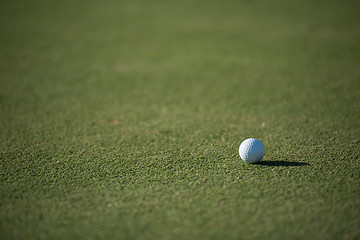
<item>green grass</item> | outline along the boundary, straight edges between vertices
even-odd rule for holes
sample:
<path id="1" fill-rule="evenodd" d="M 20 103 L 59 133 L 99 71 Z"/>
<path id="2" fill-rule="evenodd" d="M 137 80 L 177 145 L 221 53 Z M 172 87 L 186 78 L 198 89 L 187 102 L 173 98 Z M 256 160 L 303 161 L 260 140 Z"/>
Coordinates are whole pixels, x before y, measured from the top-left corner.
<path id="1" fill-rule="evenodd" d="M 138 0 L 134 1 L 0 1 L 0 239 L 360 239 L 360 18 L 357 1 L 203 1 Z M 262 164 L 245 164 L 238 156 L 238 145 L 247 137 L 256 137 L 265 144 L 266 153 Z"/>

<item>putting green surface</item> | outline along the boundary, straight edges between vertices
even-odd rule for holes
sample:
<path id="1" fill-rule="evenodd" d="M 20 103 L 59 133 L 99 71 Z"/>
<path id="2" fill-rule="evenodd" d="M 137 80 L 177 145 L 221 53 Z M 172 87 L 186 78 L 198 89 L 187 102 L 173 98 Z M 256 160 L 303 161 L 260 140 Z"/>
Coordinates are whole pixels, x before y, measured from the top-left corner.
<path id="1" fill-rule="evenodd" d="M 358 1 L 208 1 L 200 0 L 184 1 L 146 0 L 126 1 L 25 1 L 0 1 L 0 239 L 360 239 L 360 18 Z M 261 164 L 246 164 L 239 158 L 238 149 L 241 142 L 250 136 L 259 139 L 265 145 L 265 156 Z"/>

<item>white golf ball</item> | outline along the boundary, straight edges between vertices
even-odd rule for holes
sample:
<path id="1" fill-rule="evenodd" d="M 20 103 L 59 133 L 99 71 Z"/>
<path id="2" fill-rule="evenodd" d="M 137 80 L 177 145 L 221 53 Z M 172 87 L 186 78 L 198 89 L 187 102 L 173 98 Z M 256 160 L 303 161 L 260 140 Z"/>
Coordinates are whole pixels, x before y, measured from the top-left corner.
<path id="1" fill-rule="evenodd" d="M 239 154 L 242 160 L 248 163 L 254 163 L 258 162 L 263 158 L 265 151 L 263 144 L 258 140 L 254 138 L 248 138 L 241 143 L 239 149 Z"/>

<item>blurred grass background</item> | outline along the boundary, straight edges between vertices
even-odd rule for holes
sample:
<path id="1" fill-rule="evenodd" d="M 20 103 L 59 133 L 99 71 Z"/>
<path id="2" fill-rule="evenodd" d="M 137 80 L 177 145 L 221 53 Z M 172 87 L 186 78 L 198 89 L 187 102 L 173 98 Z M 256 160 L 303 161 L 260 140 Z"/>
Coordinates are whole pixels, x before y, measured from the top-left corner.
<path id="1" fill-rule="evenodd" d="M 0 168 L 0 239 L 102 239 L 107 238 L 138 239 L 304 239 L 355 239 L 360 237 L 359 146 L 360 54 L 359 3 L 355 1 L 222 1 L 97 1 L 15 1 L 0 1 Z M 266 153 L 263 165 L 245 165 L 238 156 L 237 149 L 243 139 L 254 136 L 264 142 Z"/>

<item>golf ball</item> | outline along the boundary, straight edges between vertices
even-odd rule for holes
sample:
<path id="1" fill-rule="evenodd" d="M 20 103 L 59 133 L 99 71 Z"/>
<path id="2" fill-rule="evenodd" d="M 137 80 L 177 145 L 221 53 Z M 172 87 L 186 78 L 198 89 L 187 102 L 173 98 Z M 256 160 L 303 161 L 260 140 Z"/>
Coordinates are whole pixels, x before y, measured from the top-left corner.
<path id="1" fill-rule="evenodd" d="M 239 154 L 242 160 L 248 163 L 254 163 L 258 162 L 263 158 L 265 151 L 263 144 L 258 140 L 254 138 L 248 138 L 241 143 L 239 149 Z"/>

